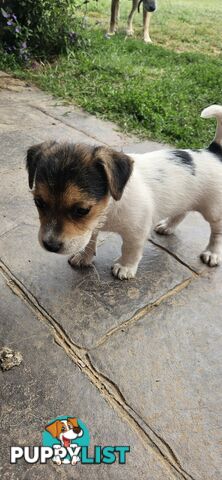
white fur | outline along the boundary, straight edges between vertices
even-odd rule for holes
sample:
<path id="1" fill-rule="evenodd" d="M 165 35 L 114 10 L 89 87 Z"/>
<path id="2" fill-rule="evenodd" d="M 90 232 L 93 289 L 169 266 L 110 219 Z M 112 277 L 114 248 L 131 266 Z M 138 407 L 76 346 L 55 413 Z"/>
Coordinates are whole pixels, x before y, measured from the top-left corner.
<path id="1" fill-rule="evenodd" d="M 218 143 L 220 143 L 222 138 L 222 118 L 221 109 L 222 107 L 219 105 L 211 105 L 203 110 L 201 113 L 201 117 L 203 118 L 207 118 L 216 117 L 217 119 L 217 125 L 216 134 L 214 140 Z"/>
<path id="2" fill-rule="evenodd" d="M 67 459 L 61 460 L 61 458 L 59 454 L 60 448 L 64 446 L 64 438 L 69 439 L 70 441 L 74 439 L 83 435 L 82 429 L 79 433 L 75 433 L 73 429 L 69 429 L 67 420 L 61 420 L 61 421 L 66 429 L 67 430 L 59 435 L 59 439 L 62 445 L 58 445 L 58 449 L 56 450 L 55 448 L 55 457 L 54 455 L 53 460 L 57 465 L 61 465 L 61 463 L 69 463 L 71 462 Z M 71 445 L 71 449 L 69 449 L 69 453 L 73 453 L 72 454 L 71 464 L 74 465 L 80 461 L 78 454 L 81 448 L 81 447 L 76 444 L 72 443 Z M 74 449 L 74 454 L 72 449 Z"/>
<path id="3" fill-rule="evenodd" d="M 188 211 L 199 211 L 210 224 L 211 228 L 211 236 L 208 246 L 201 256 L 202 260 L 210 266 L 218 265 L 222 257 L 222 163 L 216 155 L 205 149 L 199 151 L 185 150 L 192 155 L 195 171 L 195 175 L 189 165 L 183 164 L 179 159 L 171 158 L 172 150 L 162 150 L 144 154 L 134 154 L 130 156 L 134 161 L 133 172 L 124 190 L 121 200 L 117 202 L 111 199 L 106 212 L 106 220 L 101 230 L 116 232 L 123 238 L 122 254 L 113 267 L 113 274 L 120 279 L 128 279 L 135 276 L 139 262 L 142 256 L 145 243 L 149 236 L 152 228 L 156 226 L 156 232 L 163 234 L 170 234 L 183 219 Z M 222 139 L 222 106 L 212 106 L 202 112 L 202 117 L 216 116 L 218 124 L 215 140 L 219 143 Z M 87 255 L 87 263 L 89 263 L 89 255 Z M 93 251 L 90 257 L 92 261 Z M 84 264 L 84 253 L 82 260 Z"/>

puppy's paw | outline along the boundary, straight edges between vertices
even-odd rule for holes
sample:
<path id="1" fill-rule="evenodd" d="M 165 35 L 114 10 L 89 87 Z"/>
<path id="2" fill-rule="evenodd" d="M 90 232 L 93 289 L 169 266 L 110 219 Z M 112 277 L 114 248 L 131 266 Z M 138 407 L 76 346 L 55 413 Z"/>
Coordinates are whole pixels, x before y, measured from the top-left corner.
<path id="1" fill-rule="evenodd" d="M 174 229 L 170 224 L 168 221 L 168 219 L 164 219 L 157 224 L 154 229 L 156 233 L 160 234 L 161 235 L 169 235 L 173 233 Z"/>
<path id="2" fill-rule="evenodd" d="M 75 465 L 80 461 L 80 457 L 79 456 L 75 456 L 75 454 L 72 458 L 71 464 L 74 465 Z"/>
<path id="3" fill-rule="evenodd" d="M 93 258 L 92 256 L 84 255 L 84 251 L 83 253 L 72 255 L 68 260 L 68 262 L 72 268 L 86 268 L 92 266 L 92 262 Z"/>
<path id="4" fill-rule="evenodd" d="M 112 272 L 113 276 L 121 280 L 134 278 L 137 270 L 137 267 L 127 266 L 123 266 L 119 263 L 115 263 L 112 268 Z"/>
<path id="5" fill-rule="evenodd" d="M 211 250 L 207 250 L 201 253 L 200 257 L 203 262 L 204 263 L 211 267 L 214 267 L 219 265 L 221 261 L 221 256 L 216 253 L 209 251 Z"/>

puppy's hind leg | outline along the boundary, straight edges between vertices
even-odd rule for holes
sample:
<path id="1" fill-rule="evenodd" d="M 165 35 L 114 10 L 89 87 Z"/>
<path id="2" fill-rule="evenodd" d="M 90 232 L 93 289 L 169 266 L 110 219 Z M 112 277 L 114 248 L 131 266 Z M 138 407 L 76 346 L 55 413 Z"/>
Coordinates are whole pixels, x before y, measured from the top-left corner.
<path id="1" fill-rule="evenodd" d="M 200 257 L 203 262 L 211 267 L 213 267 L 219 265 L 222 259 L 222 219 L 218 221 L 212 221 L 210 222 L 211 232 L 210 240 L 208 245 L 206 249 L 202 253 Z"/>
<path id="2" fill-rule="evenodd" d="M 154 230 L 159 234 L 164 235 L 168 235 L 172 234 L 179 223 L 181 223 L 184 218 L 185 218 L 186 214 L 182 214 L 171 218 L 167 218 L 161 221 L 155 226 Z"/>

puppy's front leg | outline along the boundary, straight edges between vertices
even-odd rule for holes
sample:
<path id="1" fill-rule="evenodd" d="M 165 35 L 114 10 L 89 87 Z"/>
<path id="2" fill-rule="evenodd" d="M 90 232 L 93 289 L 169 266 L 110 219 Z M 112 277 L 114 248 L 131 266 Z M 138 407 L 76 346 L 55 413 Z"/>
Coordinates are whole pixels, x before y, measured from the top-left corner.
<path id="1" fill-rule="evenodd" d="M 96 253 L 96 246 L 98 234 L 98 232 L 93 232 L 91 238 L 84 251 L 73 255 L 70 257 L 68 261 L 71 266 L 75 268 L 76 267 L 78 268 L 90 266 L 92 263 L 93 258 Z"/>
<path id="2" fill-rule="evenodd" d="M 141 237 L 143 238 L 126 238 L 122 237 L 123 239 L 122 250 L 122 254 L 118 261 L 113 265 L 112 270 L 113 275 L 121 280 L 134 278 L 137 271 L 138 265 L 142 257 L 144 246 L 147 239 L 147 235 Z"/>
<path id="3" fill-rule="evenodd" d="M 201 256 L 201 260 L 206 264 L 212 267 L 216 266 L 220 264 L 222 260 L 222 220 L 218 220 L 220 221 L 212 221 L 210 222 L 211 230 L 211 234 L 209 243 L 207 247 L 204 252 L 202 252 Z"/>

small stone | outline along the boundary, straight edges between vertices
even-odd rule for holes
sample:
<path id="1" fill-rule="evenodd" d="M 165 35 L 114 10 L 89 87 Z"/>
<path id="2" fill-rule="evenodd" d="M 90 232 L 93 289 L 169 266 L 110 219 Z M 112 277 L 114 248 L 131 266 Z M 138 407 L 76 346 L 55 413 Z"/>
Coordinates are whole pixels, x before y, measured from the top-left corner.
<path id="1" fill-rule="evenodd" d="M 4 372 L 5 371 L 9 370 L 15 366 L 19 366 L 21 363 L 23 359 L 21 353 L 17 351 L 17 352 L 7 347 L 3 347 L 0 351 L 0 362 L 1 368 Z"/>

